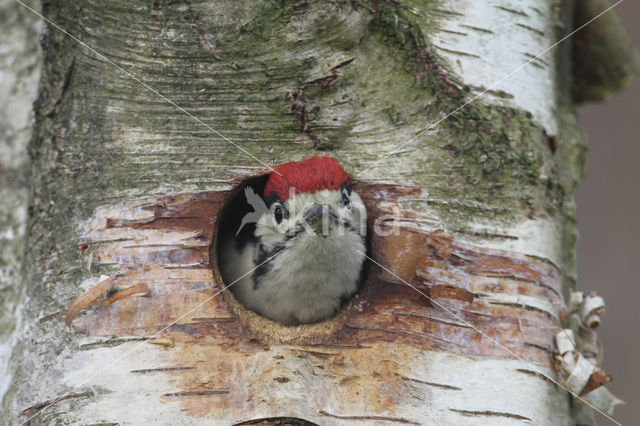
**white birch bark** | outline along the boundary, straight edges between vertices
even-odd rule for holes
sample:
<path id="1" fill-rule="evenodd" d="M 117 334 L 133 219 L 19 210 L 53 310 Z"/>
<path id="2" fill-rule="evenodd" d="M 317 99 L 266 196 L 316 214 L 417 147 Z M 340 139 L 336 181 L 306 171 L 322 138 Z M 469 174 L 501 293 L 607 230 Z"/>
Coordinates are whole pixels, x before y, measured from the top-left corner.
<path id="1" fill-rule="evenodd" d="M 264 166 L 51 26 L 44 36 L 45 71 L 36 108 L 36 134 L 32 143 L 31 203 L 22 308 L 17 310 L 15 337 L 1 336 L 13 354 L 2 382 L 4 422 L 44 424 L 233 424 L 260 418 L 291 417 L 319 424 L 512 424 L 567 425 L 593 421 L 589 413 L 572 406 L 572 397 L 557 383 L 565 379 L 552 368 L 553 336 L 561 329 L 575 277 L 573 258 L 575 235 L 573 192 L 582 172 L 584 145 L 571 108 L 568 46 L 560 46 L 522 67 L 570 31 L 570 5 L 549 0 L 405 1 L 389 5 L 372 2 L 257 3 L 236 1 L 174 5 L 116 1 L 50 6 L 43 13 L 69 32 L 271 166 L 327 149 L 370 192 L 369 202 L 379 211 L 403 211 L 394 224 L 403 230 L 401 240 L 375 239 L 371 255 L 388 270 L 372 268 L 372 287 L 449 284 L 477 294 L 472 305 L 438 298 L 459 317 L 437 306 L 374 305 L 364 292 L 335 319 L 324 324 L 288 329 L 263 320 L 237 306 L 229 295 L 216 297 L 182 320 L 183 313 L 211 296 L 220 285 L 208 260 L 195 254 L 214 243 L 213 228 L 151 228 L 169 209 L 205 201 L 214 212 L 235 177 L 264 171 Z M 130 297 L 79 316 L 69 330 L 61 315 L 78 295 L 109 279 L 151 288 L 146 297 Z M 422 240 L 440 228 L 453 239 L 447 255 Z M 490 91 L 408 144 L 404 143 L 489 87 Z M 392 322 L 373 333 L 367 326 L 399 314 L 407 318 L 395 336 Z M 358 333 L 354 345 L 332 343 L 332 333 L 348 329 Z M 476 268 L 487 267 L 486 274 L 469 272 L 450 262 L 451 253 Z M 512 275 L 491 268 L 489 258 L 517 269 Z M 459 316 L 491 337 L 476 334 Z M 366 316 L 369 301 L 377 308 L 377 315 Z M 207 220 L 200 210 L 185 217 Z M 155 335 L 176 320 L 177 326 Z M 169 194 L 194 193 L 177 199 Z"/>

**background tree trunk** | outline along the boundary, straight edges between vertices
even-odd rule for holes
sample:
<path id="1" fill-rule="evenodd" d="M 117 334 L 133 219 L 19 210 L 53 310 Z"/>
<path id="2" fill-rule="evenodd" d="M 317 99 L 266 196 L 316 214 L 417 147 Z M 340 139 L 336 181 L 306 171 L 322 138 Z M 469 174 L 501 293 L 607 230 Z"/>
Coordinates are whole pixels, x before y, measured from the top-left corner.
<path id="1" fill-rule="evenodd" d="M 126 74 L 50 25 L 42 40 L 44 62 L 30 152 L 32 165 L 23 287 L 14 287 L 2 307 L 19 318 L 11 334 L 1 336 L 13 350 L 2 389 L 5 420 L 50 423 L 237 423 L 261 418 L 294 417 L 320 424 L 372 423 L 567 424 L 591 419 L 568 394 L 545 376 L 555 378 L 553 336 L 560 330 L 575 281 L 575 214 L 573 195 L 584 165 L 584 138 L 576 125 L 570 93 L 570 44 L 563 44 L 538 57 L 571 29 L 571 2 L 495 0 L 480 3 L 454 0 L 439 2 L 162 2 L 62 2 L 44 5 L 44 15 L 136 78 Z M 356 299 L 337 317 L 320 325 L 283 328 L 242 310 L 227 292 L 208 300 L 223 284 L 215 278 L 215 217 L 239 176 L 269 172 L 260 161 L 273 165 L 320 151 L 331 153 L 358 180 L 373 219 L 399 209 L 393 223 L 400 236 L 372 237 L 367 281 Z M 91 310 L 68 329 L 61 318 L 75 297 L 93 287 L 108 289 L 110 285 L 146 288 L 146 297 L 132 296 Z M 442 298 L 434 305 L 405 283 L 427 292 L 440 284 L 474 293 L 473 303 Z M 445 120 L 440 119 L 483 92 L 481 96 Z M 199 302 L 203 304 L 187 318 L 181 317 Z"/>

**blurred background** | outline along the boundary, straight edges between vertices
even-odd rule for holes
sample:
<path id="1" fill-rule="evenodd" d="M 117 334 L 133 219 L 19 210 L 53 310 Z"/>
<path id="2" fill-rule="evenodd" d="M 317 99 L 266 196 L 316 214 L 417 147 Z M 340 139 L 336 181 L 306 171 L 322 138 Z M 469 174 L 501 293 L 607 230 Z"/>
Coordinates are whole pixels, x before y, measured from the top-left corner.
<path id="1" fill-rule="evenodd" d="M 588 137 L 589 152 L 586 175 L 578 190 L 578 226 L 580 234 L 578 249 L 578 282 L 582 291 L 594 290 L 606 300 L 607 308 L 598 332 L 605 349 L 603 369 L 613 376 L 613 382 L 607 386 L 617 396 L 626 401 L 626 405 L 616 407 L 614 418 L 624 425 L 640 425 L 640 369 L 636 364 L 640 359 L 640 227 L 638 222 L 640 210 L 640 80 L 636 79 L 633 85 L 606 103 L 585 105 L 578 108 L 579 120 Z M 636 0 L 627 0 L 615 7 L 636 45 L 640 45 L 640 3 Z M 613 424 L 603 416 L 599 416 L 598 425 Z"/>

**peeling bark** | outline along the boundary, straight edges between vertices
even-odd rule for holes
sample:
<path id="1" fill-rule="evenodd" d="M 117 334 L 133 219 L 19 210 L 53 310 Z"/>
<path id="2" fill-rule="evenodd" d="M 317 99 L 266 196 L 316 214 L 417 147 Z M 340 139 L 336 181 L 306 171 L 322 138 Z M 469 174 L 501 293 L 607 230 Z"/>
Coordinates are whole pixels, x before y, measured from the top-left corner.
<path id="1" fill-rule="evenodd" d="M 573 255 L 575 232 L 573 194 L 584 165 L 584 142 L 572 111 L 569 44 L 537 57 L 571 28 L 570 2 L 493 0 L 482 6 L 471 1 L 421 2 L 188 2 L 179 4 L 118 1 L 44 4 L 44 15 L 203 122 L 199 123 L 49 25 L 43 38 L 44 64 L 31 149 L 32 171 L 23 304 L 9 368 L 13 381 L 3 400 L 3 410 L 11 420 L 38 423 L 281 424 L 461 424 L 573 424 L 575 418 L 589 423 L 590 417 L 558 383 L 555 337 L 566 328 L 575 278 Z M 244 177 L 266 173 L 268 169 L 201 125 L 205 123 L 271 166 L 323 150 L 335 156 L 356 181 L 369 213 L 370 243 L 366 278 L 357 296 L 335 317 L 313 325 L 285 327 L 245 310 L 226 290 L 216 270 L 216 226 L 219 212 Z M 583 332 L 572 350 L 585 352 L 596 336 Z M 607 382 L 604 372 L 588 381 L 588 388 Z M 493 83 L 530 61 L 517 75 Z M 599 388 L 600 399 L 616 400 Z M 474 99 L 445 120 L 441 118 Z"/>

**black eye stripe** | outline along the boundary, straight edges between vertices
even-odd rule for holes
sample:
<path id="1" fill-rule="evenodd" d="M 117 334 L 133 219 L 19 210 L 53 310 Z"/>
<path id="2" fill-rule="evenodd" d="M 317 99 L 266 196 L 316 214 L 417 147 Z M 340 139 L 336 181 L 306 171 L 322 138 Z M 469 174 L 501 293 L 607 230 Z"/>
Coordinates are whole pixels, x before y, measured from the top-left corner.
<path id="1" fill-rule="evenodd" d="M 353 184 L 348 184 L 347 182 L 343 182 L 341 185 L 341 190 L 345 192 L 349 195 L 351 195 Z"/>
<path id="2" fill-rule="evenodd" d="M 285 205 L 280 202 L 276 202 L 272 207 L 273 216 L 276 223 L 276 224 L 280 224 L 281 223 L 283 219 L 285 219 L 289 217 L 289 213 Z"/>
<path id="3" fill-rule="evenodd" d="M 350 200 L 346 192 L 347 191 L 342 191 L 342 202 L 344 205 L 348 205 L 350 202 Z"/>
<path id="4" fill-rule="evenodd" d="M 284 215 L 282 207 L 278 205 L 278 206 L 275 207 L 274 213 L 274 217 L 276 221 L 278 224 L 281 223 L 282 220 Z"/>

